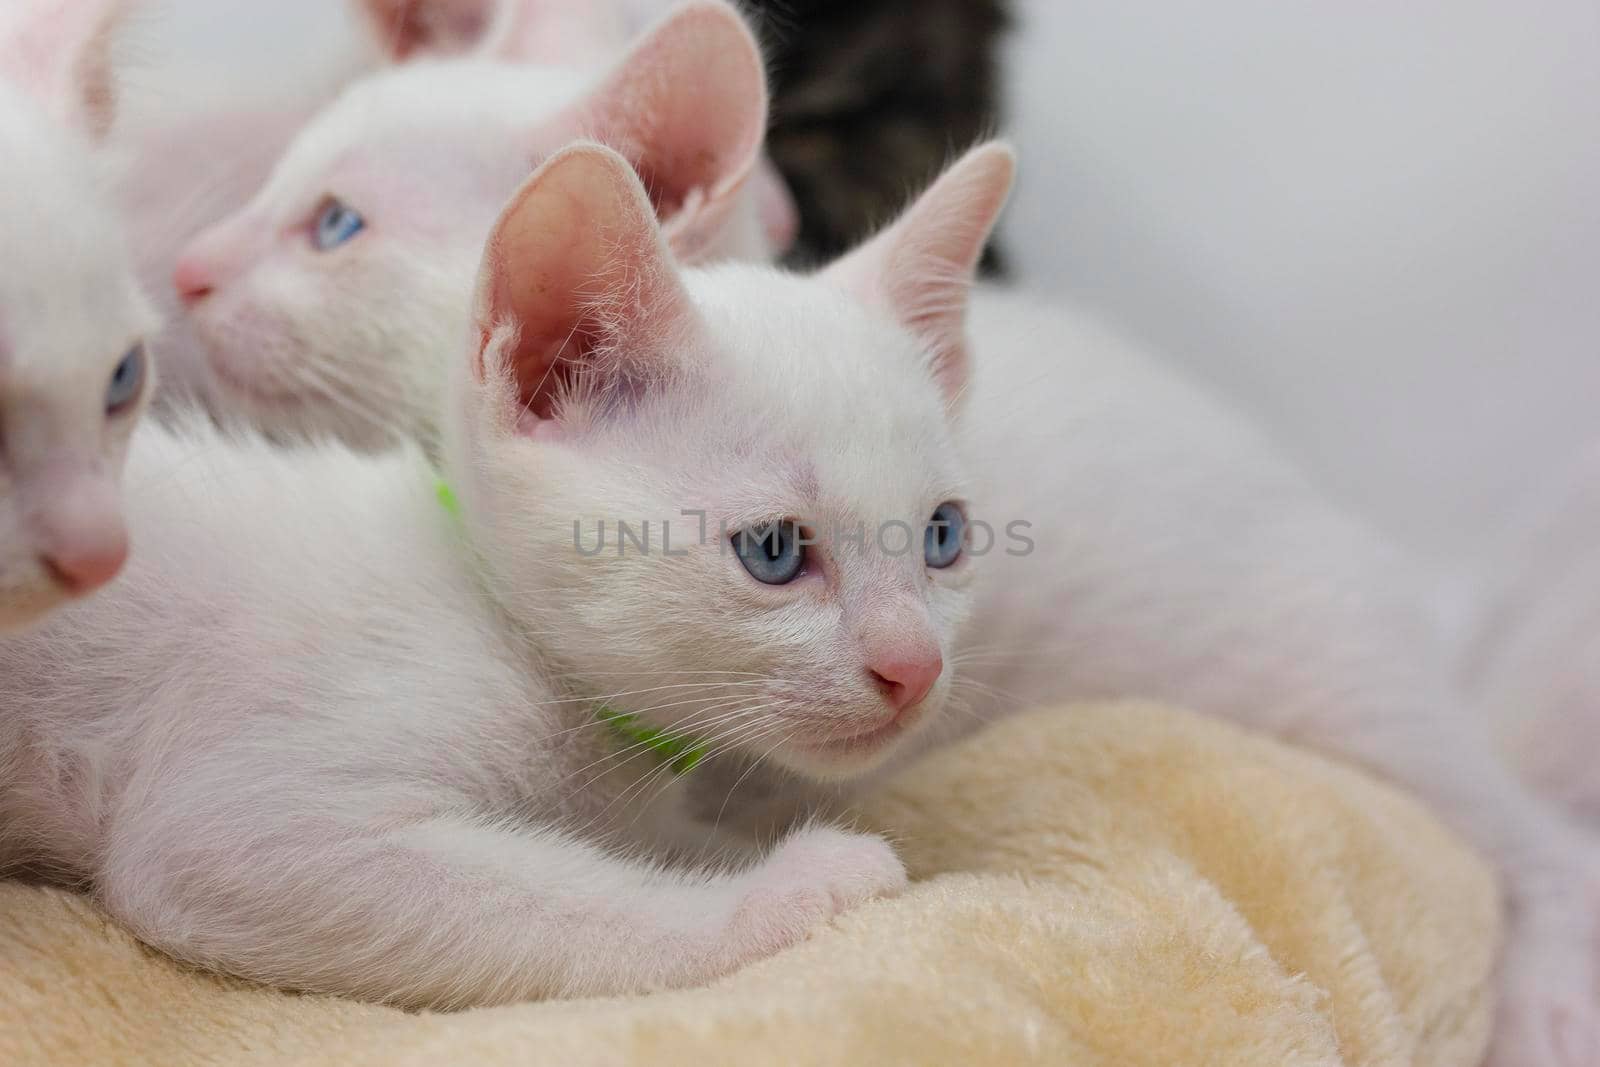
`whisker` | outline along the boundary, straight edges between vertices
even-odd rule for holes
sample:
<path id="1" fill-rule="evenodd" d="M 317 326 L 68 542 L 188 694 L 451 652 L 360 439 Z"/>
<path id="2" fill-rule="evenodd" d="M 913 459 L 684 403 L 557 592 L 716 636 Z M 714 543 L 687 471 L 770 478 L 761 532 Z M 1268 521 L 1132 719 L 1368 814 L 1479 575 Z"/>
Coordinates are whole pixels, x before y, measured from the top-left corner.
<path id="1" fill-rule="evenodd" d="M 589 831 L 595 823 L 603 819 L 620 803 L 625 805 L 628 799 L 639 786 L 641 782 L 647 782 L 671 766 L 670 761 L 663 761 L 644 773 L 641 777 L 616 796 L 599 812 L 579 828 L 580 833 Z"/>
<path id="2" fill-rule="evenodd" d="M 713 830 L 718 828 L 734 793 L 742 784 L 761 764 L 771 753 L 790 741 L 799 733 L 800 728 L 796 727 L 758 756 L 728 790 L 713 822 Z"/>
<path id="3" fill-rule="evenodd" d="M 730 736 L 726 743 L 708 752 L 704 760 L 708 762 L 734 749 L 752 746 L 781 728 L 782 724 L 778 722 L 759 721 L 737 732 L 738 736 Z M 668 783 L 663 785 L 648 799 L 641 802 L 639 812 L 628 825 L 632 827 L 653 802 L 662 795 L 667 787 Z M 779 746 L 775 745 L 766 751 L 770 752 Z M 714 831 L 719 823 L 713 823 Z M 727 802 L 725 797 L 724 808 Z M 721 815 L 720 809 L 718 819 Z"/>
<path id="4" fill-rule="evenodd" d="M 654 749 L 654 743 L 645 739 L 625 746 L 563 776 L 559 781 L 564 782 L 578 774 L 616 759 L 628 753 L 633 753 L 620 763 L 604 769 L 577 788 L 580 793 L 617 768 Z M 682 733 L 697 731 L 729 721 L 743 714 L 746 710 L 741 708 L 719 715 L 708 721 L 698 722 L 690 718 L 680 728 Z M 739 701 L 729 700 L 708 708 L 707 712 L 714 711 Z"/>

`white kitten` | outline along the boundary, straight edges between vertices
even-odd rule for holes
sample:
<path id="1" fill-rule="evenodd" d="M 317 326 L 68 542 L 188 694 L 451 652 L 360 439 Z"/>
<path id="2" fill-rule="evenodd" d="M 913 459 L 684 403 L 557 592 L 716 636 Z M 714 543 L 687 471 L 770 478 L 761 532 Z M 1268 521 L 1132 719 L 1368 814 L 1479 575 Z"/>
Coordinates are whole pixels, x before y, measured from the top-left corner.
<path id="1" fill-rule="evenodd" d="M 880 839 L 811 826 L 740 872 L 696 871 L 685 861 L 717 837 L 693 821 L 676 763 L 598 723 L 599 712 L 637 715 L 640 727 L 701 736 L 708 768 L 726 755 L 769 758 L 795 774 L 825 779 L 860 774 L 938 716 L 950 683 L 942 666 L 967 610 L 973 566 L 959 559 L 924 560 L 923 524 L 966 496 L 947 408 L 961 390 L 964 366 L 930 359 L 914 337 L 838 288 L 841 278 L 791 279 L 757 266 L 679 273 L 632 167 L 609 149 L 583 145 L 557 154 L 515 196 L 489 237 L 447 439 L 449 495 L 414 448 L 371 458 L 330 445 L 293 452 L 146 427 L 130 461 L 131 514 L 142 548 L 123 581 L 34 634 L 0 643 L 0 850 L 9 858 L 86 879 L 109 910 L 151 943 L 188 960 L 275 983 L 431 1006 L 623 991 L 702 981 L 791 943 L 844 906 L 903 884 L 901 865 Z M 914 226 L 943 231 L 887 269 L 942 278 L 971 271 L 1011 177 L 1008 151 L 977 150 L 928 192 Z M 916 542 L 908 555 L 817 549 L 791 573 L 799 532 L 892 522 Z M 652 549 L 585 552 L 591 519 L 635 515 L 676 521 L 647 534 Z M 678 863 L 670 868 L 602 850 L 598 842 Z M 899 281 L 855 273 L 859 285 L 892 293 Z M 767 530 L 764 544 L 720 531 Z M 683 509 L 704 510 L 705 539 Z"/>
<path id="2" fill-rule="evenodd" d="M 334 434 L 362 448 L 383 447 L 406 435 L 435 441 L 437 398 L 445 371 L 440 358 L 461 336 L 472 268 L 499 207 L 536 163 L 579 135 L 594 135 L 626 153 L 645 175 L 676 251 L 686 258 L 769 258 L 774 250 L 762 217 L 764 171 L 759 163 L 766 118 L 764 75 L 758 47 L 738 14 L 725 4 L 701 0 L 678 7 L 611 69 L 529 63 L 549 41 L 505 23 L 479 53 L 454 61 L 417 60 L 354 85 L 304 130 L 251 204 L 199 237 L 179 261 L 174 280 L 190 308 L 188 323 L 208 348 L 207 366 L 182 372 L 201 376 L 210 407 L 278 433 Z"/>
<path id="3" fill-rule="evenodd" d="M 1510 553 L 1484 601 L 1475 632 L 1461 661 L 1464 685 L 1474 695 L 1511 758 L 1525 778 L 1592 828 L 1600 829 L 1600 770 L 1594 759 L 1600 748 L 1600 447 L 1589 451 L 1559 483 L 1544 493 L 1513 533 Z"/>
<path id="4" fill-rule="evenodd" d="M 55 3 L 12 0 L 0 14 L 0 281 L 0 631 L 28 623 L 72 597 L 89 593 L 117 574 L 127 553 L 119 481 L 127 439 L 149 393 L 141 338 L 155 326 L 153 313 L 136 284 L 117 218 L 106 204 L 93 145 L 110 123 L 113 103 L 108 38 L 120 5 L 112 0 Z"/>
<path id="5" fill-rule="evenodd" d="M 519 62 L 602 63 L 621 55 L 638 25 L 599 0 L 348 0 L 357 33 L 350 35 L 335 5 L 307 28 L 319 37 L 292 56 L 277 56 L 267 83 L 250 63 L 242 70 L 226 45 L 217 51 L 194 49 L 192 26 L 184 49 L 156 55 L 120 108 L 113 144 L 128 160 L 118 175 L 116 198 L 128 220 L 140 279 L 157 301 L 167 323 L 158 347 L 163 371 L 158 399 L 167 409 L 188 407 L 204 389 L 205 351 L 171 282 L 180 254 L 199 234 L 241 209 L 257 193 L 299 130 L 353 81 L 387 64 L 489 51 Z M 182 18 L 163 24 L 160 9 L 148 9 L 143 44 L 147 49 L 165 37 L 186 38 Z"/>

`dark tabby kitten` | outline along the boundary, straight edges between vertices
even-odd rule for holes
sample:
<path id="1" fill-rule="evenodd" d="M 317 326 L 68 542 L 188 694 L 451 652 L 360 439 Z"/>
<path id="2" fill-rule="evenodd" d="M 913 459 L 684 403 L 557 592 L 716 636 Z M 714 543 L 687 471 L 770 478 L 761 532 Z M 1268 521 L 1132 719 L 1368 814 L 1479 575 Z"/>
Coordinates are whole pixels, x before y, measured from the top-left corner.
<path id="1" fill-rule="evenodd" d="M 827 260 L 844 251 L 899 210 L 912 190 L 924 187 L 957 151 L 993 131 L 999 118 L 998 43 L 1009 22 L 1007 0 L 744 0 L 768 52 L 773 80 L 773 125 L 768 149 L 794 191 L 802 221 L 794 259 L 806 263 Z M 998 265 L 992 248 L 985 264 L 993 271 Z"/>

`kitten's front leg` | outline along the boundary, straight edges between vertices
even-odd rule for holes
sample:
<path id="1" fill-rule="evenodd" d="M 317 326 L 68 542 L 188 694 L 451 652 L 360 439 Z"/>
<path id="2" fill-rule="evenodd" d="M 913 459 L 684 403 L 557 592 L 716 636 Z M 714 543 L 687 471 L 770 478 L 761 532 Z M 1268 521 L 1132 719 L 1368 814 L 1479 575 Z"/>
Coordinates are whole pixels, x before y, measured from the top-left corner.
<path id="1" fill-rule="evenodd" d="M 883 839 L 824 827 L 809 827 L 790 836 L 758 864 L 736 873 L 691 873 L 628 862 L 566 835 L 442 817 L 388 829 L 331 825 L 303 819 L 242 837 L 213 831 L 210 843 L 189 824 L 168 837 L 149 825 L 124 836 L 103 870 L 100 891 L 108 908 L 146 941 L 184 960 L 275 985 L 422 1007 L 454 1007 L 554 996 L 608 995 L 699 984 L 792 945 L 835 914 L 867 899 L 895 892 L 905 884 L 904 869 Z"/>

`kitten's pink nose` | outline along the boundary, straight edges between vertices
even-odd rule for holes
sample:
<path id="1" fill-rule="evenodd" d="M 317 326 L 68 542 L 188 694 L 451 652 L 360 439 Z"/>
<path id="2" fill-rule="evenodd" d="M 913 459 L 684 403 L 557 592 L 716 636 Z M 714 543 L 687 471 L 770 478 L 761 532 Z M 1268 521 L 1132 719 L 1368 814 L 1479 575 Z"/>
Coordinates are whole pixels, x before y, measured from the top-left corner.
<path id="1" fill-rule="evenodd" d="M 186 307 L 192 307 L 211 293 L 215 285 L 213 273 L 209 265 L 194 255 L 186 254 L 181 256 L 174 270 L 173 283 L 180 298 Z"/>
<path id="2" fill-rule="evenodd" d="M 107 479 L 91 478 L 65 489 L 35 518 L 40 559 L 53 576 L 72 594 L 83 595 L 107 583 L 119 573 L 129 554 L 128 536 L 120 511 L 120 500 L 116 485 Z"/>
<path id="3" fill-rule="evenodd" d="M 120 572 L 129 554 L 126 538 L 116 541 L 108 538 L 105 545 L 95 550 L 46 553 L 40 557 L 48 570 L 73 595 L 84 595 L 108 583 Z"/>
<path id="4" fill-rule="evenodd" d="M 915 705 L 926 697 L 942 673 L 943 667 L 942 657 L 936 648 L 924 650 L 907 650 L 903 653 L 878 657 L 868 668 L 888 704 L 898 712 Z"/>

